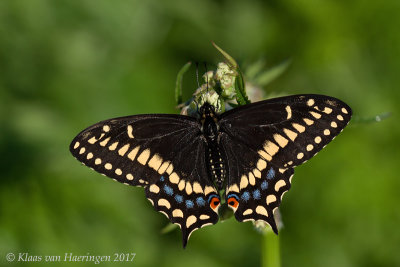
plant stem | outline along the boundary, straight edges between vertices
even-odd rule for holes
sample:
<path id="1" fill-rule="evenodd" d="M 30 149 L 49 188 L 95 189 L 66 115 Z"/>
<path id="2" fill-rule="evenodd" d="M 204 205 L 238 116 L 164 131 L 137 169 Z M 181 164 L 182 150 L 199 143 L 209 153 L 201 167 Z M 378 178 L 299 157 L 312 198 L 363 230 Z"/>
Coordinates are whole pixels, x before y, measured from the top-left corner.
<path id="1" fill-rule="evenodd" d="M 262 255 L 262 262 L 261 266 L 264 267 L 280 267 L 281 265 L 280 256 L 280 252 L 279 235 L 274 234 L 272 230 L 268 229 L 266 229 L 263 234 Z"/>

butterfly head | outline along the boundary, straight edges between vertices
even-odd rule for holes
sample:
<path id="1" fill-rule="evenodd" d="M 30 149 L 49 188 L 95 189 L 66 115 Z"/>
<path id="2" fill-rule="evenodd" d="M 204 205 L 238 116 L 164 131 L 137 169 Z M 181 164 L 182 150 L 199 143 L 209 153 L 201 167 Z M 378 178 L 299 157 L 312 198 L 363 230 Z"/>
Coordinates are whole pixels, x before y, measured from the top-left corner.
<path id="1" fill-rule="evenodd" d="M 216 111 L 215 106 L 214 106 L 207 102 L 205 102 L 200 108 L 200 113 L 202 117 L 202 118 L 211 117 L 216 117 Z"/>

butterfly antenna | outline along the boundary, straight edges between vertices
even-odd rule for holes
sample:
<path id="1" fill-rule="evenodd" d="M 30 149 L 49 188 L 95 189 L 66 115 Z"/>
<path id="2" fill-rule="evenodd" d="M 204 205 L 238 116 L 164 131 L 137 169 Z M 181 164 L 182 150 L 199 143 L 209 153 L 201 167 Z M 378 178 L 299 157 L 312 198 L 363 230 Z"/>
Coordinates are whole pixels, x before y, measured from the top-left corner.
<path id="1" fill-rule="evenodd" d="M 198 88 L 200 88 L 199 77 L 199 64 L 200 63 L 196 62 L 196 77 Z"/>
<path id="2" fill-rule="evenodd" d="M 196 64 L 196 79 L 198 87 L 200 90 L 199 75 L 199 64 L 198 62 L 194 63 Z M 196 98 L 195 94 L 193 97 L 193 101 L 196 105 L 196 113 L 200 115 L 199 108 L 199 104 L 196 99 Z"/>
<path id="3" fill-rule="evenodd" d="M 206 62 L 204 62 L 204 65 L 206 73 L 206 79 L 207 93 L 209 90 L 209 86 L 208 71 Z"/>

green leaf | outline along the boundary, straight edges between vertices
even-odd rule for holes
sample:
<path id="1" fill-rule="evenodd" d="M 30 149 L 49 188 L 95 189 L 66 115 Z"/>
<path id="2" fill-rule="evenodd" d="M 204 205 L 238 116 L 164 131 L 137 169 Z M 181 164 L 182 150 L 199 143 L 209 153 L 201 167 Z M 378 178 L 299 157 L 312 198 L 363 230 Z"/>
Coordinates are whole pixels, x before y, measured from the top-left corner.
<path id="1" fill-rule="evenodd" d="M 213 42 L 212 41 L 213 46 L 224 56 L 227 61 L 227 64 L 233 69 L 238 69 L 238 65 L 236 61 L 226 52 L 221 48 L 218 46 Z"/>
<path id="2" fill-rule="evenodd" d="M 182 102 L 182 85 L 183 75 L 187 72 L 191 65 L 191 62 L 188 62 L 182 67 L 178 73 L 176 81 L 175 94 L 175 98 L 177 105 L 181 104 Z"/>
<path id="3" fill-rule="evenodd" d="M 286 60 L 281 63 L 265 71 L 257 76 L 254 80 L 256 84 L 263 86 L 265 86 L 269 84 L 278 77 L 285 72 L 288 67 L 291 63 L 291 60 Z"/>
<path id="4" fill-rule="evenodd" d="M 239 105 L 245 105 L 250 103 L 250 101 L 247 96 L 245 90 L 245 86 L 244 82 L 243 77 L 240 70 L 238 68 L 238 75 L 235 80 L 235 86 L 236 96 L 235 94 L 236 100 Z"/>
<path id="5" fill-rule="evenodd" d="M 178 226 L 177 225 L 172 223 L 169 223 L 161 230 L 161 234 L 166 234 L 173 231 L 174 230 L 178 228 Z"/>
<path id="6" fill-rule="evenodd" d="M 266 63 L 264 59 L 260 59 L 248 65 L 245 69 L 245 75 L 247 79 L 251 81 L 255 79 L 257 75 L 258 75 L 262 72 L 265 67 Z"/>

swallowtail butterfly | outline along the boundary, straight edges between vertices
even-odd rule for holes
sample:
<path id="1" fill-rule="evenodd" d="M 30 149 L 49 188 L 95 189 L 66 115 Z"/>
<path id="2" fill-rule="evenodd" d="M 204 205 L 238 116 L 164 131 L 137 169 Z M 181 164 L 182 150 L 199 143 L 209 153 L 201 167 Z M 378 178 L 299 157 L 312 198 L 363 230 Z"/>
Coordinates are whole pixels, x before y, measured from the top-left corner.
<path id="1" fill-rule="evenodd" d="M 237 220 L 242 222 L 260 220 L 269 224 L 276 234 L 278 230 L 274 217 L 274 211 L 280 204 L 284 193 L 290 189 L 295 167 L 307 161 L 323 148 L 341 132 L 350 120 L 352 112 L 349 106 L 336 98 L 320 95 L 309 94 L 276 98 L 245 105 L 220 114 L 215 111 L 215 107 L 206 103 L 199 108 L 198 118 L 180 115 L 156 114 L 136 115 L 105 120 L 91 126 L 77 135 L 70 145 L 70 151 L 82 163 L 98 172 L 125 184 L 144 187 L 146 196 L 156 210 L 166 215 L 171 222 L 180 225 L 185 247 L 192 231 L 218 222 L 218 212 L 222 198 L 233 211 Z"/>

